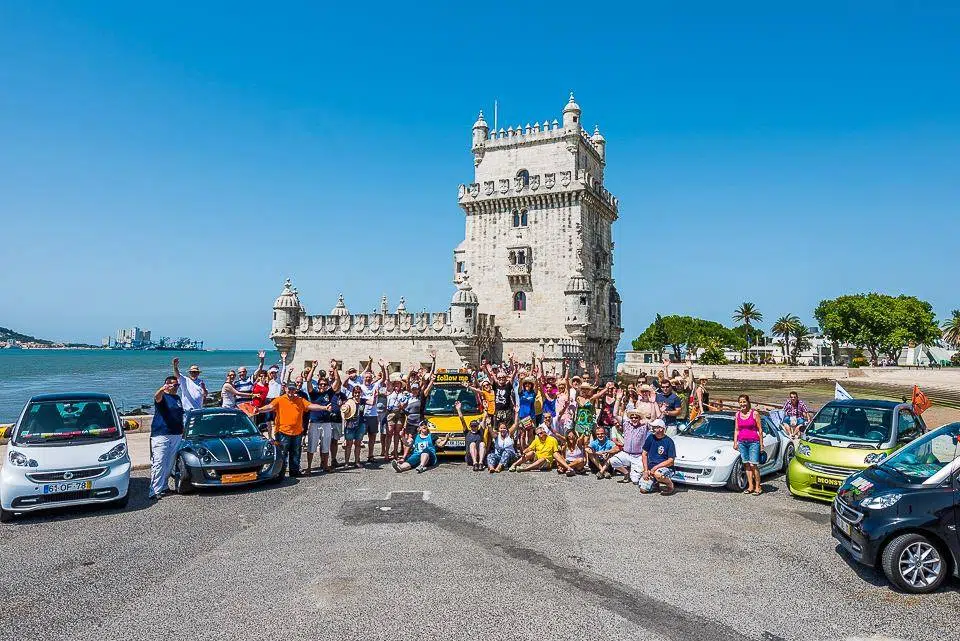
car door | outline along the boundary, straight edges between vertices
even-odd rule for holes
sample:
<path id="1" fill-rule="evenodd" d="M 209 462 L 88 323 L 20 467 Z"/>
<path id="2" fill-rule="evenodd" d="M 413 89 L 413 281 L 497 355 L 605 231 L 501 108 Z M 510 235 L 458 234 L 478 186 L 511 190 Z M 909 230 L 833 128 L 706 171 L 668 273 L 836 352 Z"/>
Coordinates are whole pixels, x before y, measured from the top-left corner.
<path id="1" fill-rule="evenodd" d="M 779 454 L 780 441 L 779 434 L 779 429 L 768 418 L 764 417 L 762 421 L 763 425 L 763 436 L 762 451 L 767 456 L 761 456 L 762 463 L 761 468 L 766 472 L 768 468 L 776 468 L 776 464 Z"/>
<path id="2" fill-rule="evenodd" d="M 923 431 L 922 425 L 909 408 L 901 407 L 898 413 L 897 422 L 897 434 L 896 445 L 898 448 L 909 443 L 916 438 L 922 435 Z"/>

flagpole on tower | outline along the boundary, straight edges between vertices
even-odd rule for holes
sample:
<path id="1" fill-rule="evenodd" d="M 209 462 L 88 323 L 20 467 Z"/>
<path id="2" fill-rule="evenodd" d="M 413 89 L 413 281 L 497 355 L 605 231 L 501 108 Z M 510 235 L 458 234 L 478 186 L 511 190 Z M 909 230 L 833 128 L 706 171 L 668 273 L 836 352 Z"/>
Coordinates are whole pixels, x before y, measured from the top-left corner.
<path id="1" fill-rule="evenodd" d="M 494 109 L 494 124 L 493 131 L 495 132 L 497 131 L 498 113 L 498 102 L 495 98 Z"/>

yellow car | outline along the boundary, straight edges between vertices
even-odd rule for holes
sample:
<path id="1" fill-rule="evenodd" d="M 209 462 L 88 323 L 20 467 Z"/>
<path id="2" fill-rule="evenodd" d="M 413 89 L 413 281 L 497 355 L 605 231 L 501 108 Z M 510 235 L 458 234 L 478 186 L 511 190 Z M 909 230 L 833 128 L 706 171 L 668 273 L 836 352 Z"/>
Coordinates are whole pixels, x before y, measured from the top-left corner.
<path id="1" fill-rule="evenodd" d="M 921 418 L 915 414 L 911 404 L 880 400 L 855 399 L 831 401 L 821 408 L 797 446 L 796 453 L 787 470 L 787 484 L 791 495 L 831 502 L 848 476 L 882 461 L 890 454 L 924 433 L 926 428 Z"/>
<path id="2" fill-rule="evenodd" d="M 461 371 L 450 371 L 441 369 L 436 373 L 430 393 L 423 410 L 424 418 L 428 423 L 435 439 L 445 434 L 450 434 L 445 447 L 437 453 L 441 455 L 463 455 L 465 451 L 465 442 L 462 425 L 456 411 L 455 404 L 459 400 L 464 418 L 468 425 L 473 419 L 482 420 L 483 415 L 478 399 L 478 395 L 470 388 L 471 379 L 468 373 Z"/>

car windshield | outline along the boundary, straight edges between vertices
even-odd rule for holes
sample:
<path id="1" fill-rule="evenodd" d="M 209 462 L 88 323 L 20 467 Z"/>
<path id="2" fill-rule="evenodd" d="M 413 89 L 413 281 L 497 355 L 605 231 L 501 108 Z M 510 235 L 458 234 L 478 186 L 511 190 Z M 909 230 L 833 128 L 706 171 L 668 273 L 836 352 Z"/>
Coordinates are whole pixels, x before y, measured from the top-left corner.
<path id="1" fill-rule="evenodd" d="M 14 439 L 16 445 L 45 444 L 73 444 L 81 442 L 117 439 L 121 433 L 116 423 L 114 410 L 111 402 L 99 400 L 93 401 L 77 400 L 73 401 L 53 401 L 33 402 L 29 405 Z"/>
<path id="2" fill-rule="evenodd" d="M 733 440 L 734 422 L 731 417 L 708 416 L 704 416 L 695 420 L 686 430 L 682 432 L 683 436 L 716 440 Z"/>
<path id="3" fill-rule="evenodd" d="M 872 443 L 879 444 L 890 440 L 893 409 L 844 405 L 827 404 L 818 412 L 806 434 L 807 438 L 817 438 L 855 443 Z"/>
<path id="4" fill-rule="evenodd" d="M 436 385 L 432 388 L 423 413 L 437 415 L 456 415 L 455 402 L 461 401 L 463 415 L 479 413 L 476 393 L 466 387 L 460 386 L 445 386 Z"/>
<path id="5" fill-rule="evenodd" d="M 195 413 L 190 415 L 185 430 L 185 437 L 210 437 L 217 438 L 243 436 L 258 435 L 259 431 L 245 414 L 233 412 L 220 412 L 208 413 Z"/>
<path id="6" fill-rule="evenodd" d="M 881 463 L 880 468 L 896 471 L 911 483 L 920 484 L 929 479 L 960 456 L 960 422 L 950 424 L 929 433 L 907 445 Z"/>

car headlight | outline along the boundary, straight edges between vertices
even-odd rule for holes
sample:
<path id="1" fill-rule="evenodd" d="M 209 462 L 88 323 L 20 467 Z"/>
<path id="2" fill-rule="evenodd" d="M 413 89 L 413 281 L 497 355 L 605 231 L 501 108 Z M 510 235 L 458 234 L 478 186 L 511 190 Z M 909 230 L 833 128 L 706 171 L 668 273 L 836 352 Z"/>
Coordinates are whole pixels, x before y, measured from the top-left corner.
<path id="1" fill-rule="evenodd" d="M 276 449 L 272 441 L 268 441 L 264 444 L 263 453 L 263 458 L 274 458 L 276 451 Z"/>
<path id="2" fill-rule="evenodd" d="M 873 509 L 882 509 L 890 507 L 897 503 L 902 498 L 902 494 L 894 492 L 872 497 L 861 500 L 860 505 L 863 507 Z"/>
<path id="3" fill-rule="evenodd" d="M 11 450 L 8 455 L 8 460 L 13 466 L 24 467 L 38 467 L 38 463 L 36 460 L 29 458 L 21 452 Z"/>
<path id="4" fill-rule="evenodd" d="M 872 465 L 877 464 L 881 462 L 887 457 L 887 453 L 869 453 L 864 459 L 864 463 L 868 465 Z"/>
<path id="5" fill-rule="evenodd" d="M 802 456 L 809 456 L 811 452 L 810 446 L 805 444 L 800 444 L 797 448 L 796 453 Z"/>
<path id="6" fill-rule="evenodd" d="M 127 448 L 125 443 L 120 443 L 112 448 L 107 452 L 99 456 L 98 460 L 102 462 L 114 460 L 121 458 L 127 453 Z"/>
<path id="7" fill-rule="evenodd" d="M 203 447 L 196 447 L 194 450 L 197 456 L 203 464 L 210 464 L 216 459 L 209 450 Z"/>

